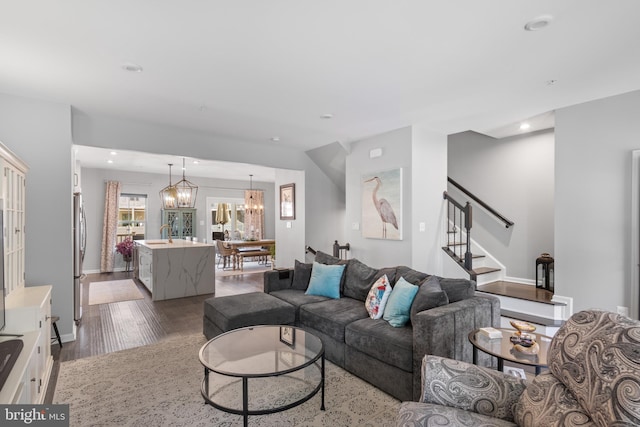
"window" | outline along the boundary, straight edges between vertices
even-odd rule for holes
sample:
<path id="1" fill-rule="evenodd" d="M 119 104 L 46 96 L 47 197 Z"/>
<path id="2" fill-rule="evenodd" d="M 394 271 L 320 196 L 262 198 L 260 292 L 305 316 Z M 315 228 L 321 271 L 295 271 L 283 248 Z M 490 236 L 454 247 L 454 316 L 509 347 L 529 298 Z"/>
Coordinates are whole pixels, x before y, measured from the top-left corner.
<path id="1" fill-rule="evenodd" d="M 236 203 L 216 203 L 211 210 L 212 232 L 217 233 L 228 231 L 231 238 L 234 238 L 234 231 L 238 231 L 241 239 L 244 234 L 244 218 L 245 214 L 244 209 L 244 204 Z M 219 206 L 224 204 L 227 208 L 229 221 L 223 224 L 218 223 L 217 220 L 218 215 L 217 213 Z M 216 239 L 215 234 L 211 237 L 215 240 Z"/>
<path id="2" fill-rule="evenodd" d="M 123 240 L 126 236 L 130 236 L 135 240 L 145 239 L 146 210 L 147 195 L 131 194 L 126 194 L 122 193 L 119 200 L 118 218 L 117 241 Z"/>

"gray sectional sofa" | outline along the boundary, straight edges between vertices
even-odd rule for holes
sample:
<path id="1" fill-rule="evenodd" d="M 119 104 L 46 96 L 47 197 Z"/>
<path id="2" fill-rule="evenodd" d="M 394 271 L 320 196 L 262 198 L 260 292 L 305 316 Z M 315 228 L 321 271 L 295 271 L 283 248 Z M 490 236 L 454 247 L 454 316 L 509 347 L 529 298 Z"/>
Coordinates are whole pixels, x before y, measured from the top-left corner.
<path id="1" fill-rule="evenodd" d="M 315 261 L 324 264 L 346 263 L 341 283 L 339 299 L 305 294 L 313 265 L 296 262 L 295 269 L 266 272 L 264 276 L 264 292 L 287 302 L 295 307 L 295 324 L 319 336 L 324 344 L 327 359 L 400 400 L 419 400 L 421 381 L 420 370 L 423 357 L 428 354 L 470 362 L 472 358 L 472 347 L 468 340 L 468 333 L 479 327 L 499 327 L 500 311 L 499 300 L 492 296 L 475 294 L 475 282 L 464 279 L 439 278 L 428 280 L 431 276 L 404 266 L 376 269 L 367 266 L 356 259 L 345 261 L 318 251 Z M 401 327 L 393 327 L 384 319 L 371 319 L 363 304 L 373 283 L 385 273 L 392 285 L 402 276 L 407 282 L 420 286 L 412 306 L 409 324 Z M 493 362 L 489 356 L 481 356 L 480 364 L 489 365 Z"/>

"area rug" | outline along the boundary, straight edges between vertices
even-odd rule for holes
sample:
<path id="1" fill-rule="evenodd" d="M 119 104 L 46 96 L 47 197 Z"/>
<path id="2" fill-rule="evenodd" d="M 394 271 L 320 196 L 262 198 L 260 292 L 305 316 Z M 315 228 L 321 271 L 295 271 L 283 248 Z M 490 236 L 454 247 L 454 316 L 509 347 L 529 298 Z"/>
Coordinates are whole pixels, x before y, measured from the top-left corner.
<path id="1" fill-rule="evenodd" d="M 61 363 L 53 403 L 70 404 L 70 426 L 242 426 L 242 416 L 225 413 L 205 404 L 200 392 L 203 375 L 203 368 L 198 359 L 198 350 L 207 341 L 202 334 L 175 337 L 150 345 L 94 357 L 69 361 Z M 300 406 L 280 413 L 249 417 L 249 426 L 394 426 L 400 402 L 372 386 L 331 363 L 326 362 L 325 412 L 320 410 L 320 394 L 315 396 Z"/>
<path id="2" fill-rule="evenodd" d="M 143 299 L 144 297 L 133 280 L 129 279 L 123 280 L 108 281 L 96 282 L 91 282 L 89 286 L 89 305 L 105 304 L 132 300 Z"/>

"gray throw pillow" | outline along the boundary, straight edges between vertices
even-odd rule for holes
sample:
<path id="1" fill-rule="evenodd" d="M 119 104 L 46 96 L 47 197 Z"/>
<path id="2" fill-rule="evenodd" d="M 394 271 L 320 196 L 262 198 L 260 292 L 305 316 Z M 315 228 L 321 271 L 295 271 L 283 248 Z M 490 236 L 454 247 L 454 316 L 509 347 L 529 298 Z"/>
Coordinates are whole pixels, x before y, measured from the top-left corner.
<path id="1" fill-rule="evenodd" d="M 443 278 L 439 277 L 441 287 L 446 293 L 450 303 L 451 303 L 470 298 L 475 296 L 476 282 L 467 279 L 455 278 Z"/>
<path id="2" fill-rule="evenodd" d="M 408 282 L 415 285 L 418 285 L 430 276 L 425 273 L 418 271 L 406 266 L 398 266 L 396 273 L 396 277 L 398 280 L 401 276 Z"/>
<path id="3" fill-rule="evenodd" d="M 297 260 L 295 260 L 294 272 L 293 276 L 292 285 L 292 289 L 301 290 L 307 290 L 311 275 L 312 271 L 313 263 L 303 263 Z"/>
<path id="4" fill-rule="evenodd" d="M 448 304 L 449 300 L 446 293 L 442 289 L 438 277 L 434 276 L 430 276 L 420 284 L 420 286 L 412 304 L 410 314 L 412 319 L 419 312 L 440 306 Z"/>
<path id="5" fill-rule="evenodd" d="M 341 263 L 342 259 L 333 256 L 328 254 L 321 251 L 317 251 L 315 257 L 315 261 L 322 264 L 330 265 L 337 264 Z"/>
<path id="6" fill-rule="evenodd" d="M 344 290 L 344 296 L 356 299 L 364 302 L 372 286 L 375 281 L 378 270 L 368 266 L 356 259 L 351 259 L 348 263 L 346 274 Z"/>

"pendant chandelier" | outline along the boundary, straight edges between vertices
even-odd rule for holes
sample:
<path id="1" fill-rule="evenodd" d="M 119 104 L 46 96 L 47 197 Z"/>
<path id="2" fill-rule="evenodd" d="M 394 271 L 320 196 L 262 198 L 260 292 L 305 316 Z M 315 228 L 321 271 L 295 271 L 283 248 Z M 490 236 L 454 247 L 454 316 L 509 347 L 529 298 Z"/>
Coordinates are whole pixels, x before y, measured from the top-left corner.
<path id="1" fill-rule="evenodd" d="M 189 181 L 185 177 L 185 173 L 186 169 L 185 164 L 185 158 L 183 158 L 183 169 L 182 167 L 183 175 L 182 180 L 178 181 L 175 185 L 177 192 L 177 208 L 194 208 L 198 189 L 198 186 Z"/>
<path id="2" fill-rule="evenodd" d="M 164 209 L 173 209 L 177 208 L 177 203 L 178 195 L 176 187 L 172 185 L 171 180 L 171 169 L 173 165 L 172 163 L 169 163 L 169 185 L 161 190 L 159 193 L 163 210 Z"/>
<path id="3" fill-rule="evenodd" d="M 247 201 L 245 198 L 245 211 L 251 214 L 255 211 L 259 211 L 263 208 L 254 197 L 254 192 L 252 188 L 252 180 L 253 174 L 250 174 L 250 182 L 249 197 Z"/>
<path id="4" fill-rule="evenodd" d="M 190 208 L 194 208 L 195 205 L 198 187 L 185 178 L 185 160 L 183 157 L 183 178 L 175 184 L 171 184 L 171 168 L 174 164 L 169 164 L 170 173 L 169 176 L 169 185 L 160 191 L 161 204 L 163 209 Z"/>

